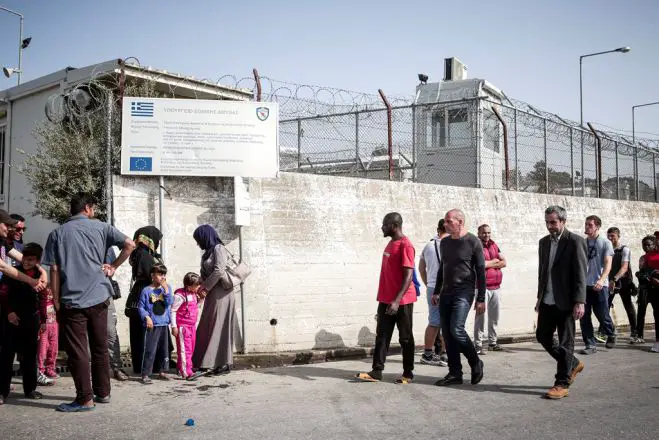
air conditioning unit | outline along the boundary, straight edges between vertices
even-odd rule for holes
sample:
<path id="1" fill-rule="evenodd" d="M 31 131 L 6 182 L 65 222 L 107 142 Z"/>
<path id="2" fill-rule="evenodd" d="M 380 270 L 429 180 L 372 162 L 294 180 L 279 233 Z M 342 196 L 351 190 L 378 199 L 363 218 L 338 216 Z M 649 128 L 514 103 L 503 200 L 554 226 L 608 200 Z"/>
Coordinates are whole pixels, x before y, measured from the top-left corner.
<path id="1" fill-rule="evenodd" d="M 467 66 L 455 57 L 447 58 L 445 60 L 444 81 L 448 81 L 461 80 L 467 79 Z"/>

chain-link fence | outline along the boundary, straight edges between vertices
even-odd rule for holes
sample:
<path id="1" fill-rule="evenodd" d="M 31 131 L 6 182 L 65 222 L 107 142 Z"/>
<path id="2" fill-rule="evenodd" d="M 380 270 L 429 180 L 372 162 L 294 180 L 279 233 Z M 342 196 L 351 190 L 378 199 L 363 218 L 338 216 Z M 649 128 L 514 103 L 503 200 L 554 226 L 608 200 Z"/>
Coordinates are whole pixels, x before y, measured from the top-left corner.
<path id="1" fill-rule="evenodd" d="M 577 124 L 518 101 L 494 102 L 486 98 L 471 98 L 430 104 L 393 107 L 391 111 L 391 129 L 389 129 L 389 113 L 386 108 L 362 110 L 336 114 L 288 119 L 280 121 L 280 167 L 282 171 L 301 172 L 365 178 L 401 180 L 448 185 L 629 200 L 658 201 L 656 172 L 659 153 L 656 140 L 633 141 L 627 137 Z"/>

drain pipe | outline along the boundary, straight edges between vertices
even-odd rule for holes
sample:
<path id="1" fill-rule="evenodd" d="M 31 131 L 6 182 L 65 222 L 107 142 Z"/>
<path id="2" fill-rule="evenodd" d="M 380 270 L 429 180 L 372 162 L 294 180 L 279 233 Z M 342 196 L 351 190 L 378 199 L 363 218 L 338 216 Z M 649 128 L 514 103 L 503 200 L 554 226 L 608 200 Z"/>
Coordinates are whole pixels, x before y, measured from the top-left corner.
<path id="1" fill-rule="evenodd" d="M 506 190 L 510 190 L 510 174 L 509 159 L 508 138 L 508 134 L 507 125 L 497 109 L 492 105 L 492 110 L 495 115 L 502 125 L 503 129 L 504 158 L 505 164 L 505 178 Z"/>
<path id="2" fill-rule="evenodd" d="M 598 190 L 598 198 L 602 198 L 602 190 L 603 186 L 602 177 L 602 166 L 601 143 L 601 138 L 593 127 L 590 122 L 587 124 L 589 128 L 595 137 L 596 139 L 597 168 Z"/>

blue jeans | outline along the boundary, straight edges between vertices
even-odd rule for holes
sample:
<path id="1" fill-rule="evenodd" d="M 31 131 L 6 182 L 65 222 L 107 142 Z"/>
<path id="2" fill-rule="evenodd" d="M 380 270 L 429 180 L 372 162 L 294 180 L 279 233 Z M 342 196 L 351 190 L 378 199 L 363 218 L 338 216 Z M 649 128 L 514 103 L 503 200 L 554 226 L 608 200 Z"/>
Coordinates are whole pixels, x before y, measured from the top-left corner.
<path id="1" fill-rule="evenodd" d="M 595 291 L 592 286 L 588 286 L 586 300 L 584 316 L 580 319 L 580 324 L 583 340 L 587 347 L 596 347 L 596 342 L 594 335 L 594 330 L 592 320 L 592 311 L 600 323 L 600 327 L 604 335 L 609 337 L 614 336 L 615 332 L 612 320 L 609 313 L 608 296 L 608 287 L 604 287 L 599 291 Z"/>
<path id="2" fill-rule="evenodd" d="M 439 328 L 441 321 L 440 317 L 439 306 L 432 304 L 432 297 L 434 293 L 434 287 L 427 287 L 427 299 L 429 312 L 428 317 L 428 326 L 435 327 Z"/>
<path id="3" fill-rule="evenodd" d="M 473 303 L 475 295 L 474 291 L 469 292 L 458 292 L 451 294 L 442 294 L 440 297 L 440 304 L 439 308 L 441 319 L 441 327 L 444 337 L 448 359 L 449 374 L 458 378 L 462 378 L 462 367 L 460 353 L 464 354 L 472 368 L 478 367 L 479 359 L 474 346 L 465 328 L 465 323 L 468 315 Z"/>

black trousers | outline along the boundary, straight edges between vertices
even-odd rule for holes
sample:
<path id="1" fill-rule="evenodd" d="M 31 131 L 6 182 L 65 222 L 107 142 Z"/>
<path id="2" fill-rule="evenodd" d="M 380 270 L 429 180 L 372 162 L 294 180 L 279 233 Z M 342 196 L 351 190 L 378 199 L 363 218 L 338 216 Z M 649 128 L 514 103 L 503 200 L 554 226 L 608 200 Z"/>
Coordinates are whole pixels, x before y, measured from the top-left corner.
<path id="1" fill-rule="evenodd" d="M 169 367 L 169 360 L 167 352 L 168 348 L 169 330 L 167 326 L 158 326 L 151 329 L 145 329 L 143 362 L 141 372 L 141 376 L 150 376 L 154 370 L 154 363 L 158 362 L 155 369 L 156 372 L 166 372 Z"/>
<path id="2" fill-rule="evenodd" d="M 130 310 L 129 323 L 129 333 L 132 369 L 135 374 L 141 374 L 144 350 L 145 330 L 144 324 L 140 317 L 136 309 Z M 168 348 L 166 352 L 166 357 L 171 360 L 171 354 L 174 349 L 174 346 L 169 335 L 168 331 L 167 342 Z M 157 355 L 155 362 L 155 371 L 160 372 L 160 364 L 163 359 L 160 355 Z M 172 365 L 168 365 L 164 371 L 167 371 Z"/>
<path id="3" fill-rule="evenodd" d="M 68 366 L 76 388 L 76 403 L 83 404 L 91 402 L 94 396 L 101 397 L 110 396 L 111 390 L 107 333 L 107 318 L 109 301 L 104 302 L 87 308 L 74 308 L 63 306 L 60 315 L 60 329 L 64 335 Z"/>
<path id="4" fill-rule="evenodd" d="M 579 361 L 574 355 L 574 348 L 576 328 L 572 310 L 564 311 L 553 305 L 549 305 L 541 303 L 539 307 L 538 316 L 538 326 L 536 330 L 536 337 L 538 341 L 544 348 L 557 362 L 557 372 L 555 378 L 555 385 L 569 386 L 568 380 L 572 369 L 578 365 Z M 554 332 L 558 330 L 558 340 L 554 339 Z"/>
<path id="5" fill-rule="evenodd" d="M 648 303 L 652 306 L 655 325 L 655 341 L 659 341 L 659 316 L 659 288 L 655 287 L 643 286 L 639 286 L 638 301 L 637 337 L 644 338 L 644 329 Z"/>
<path id="6" fill-rule="evenodd" d="M 407 377 L 411 377 L 414 366 L 414 354 L 415 346 L 413 334 L 413 303 L 400 306 L 396 315 L 390 315 L 385 312 L 389 304 L 379 303 L 377 311 L 377 322 L 375 346 L 374 352 L 372 369 L 375 371 L 383 371 L 393 332 L 395 326 L 398 328 L 399 336 L 399 342 L 402 348 L 403 362 L 403 374 Z"/>
<path id="7" fill-rule="evenodd" d="M 144 325 L 136 309 L 131 309 L 129 319 L 129 333 L 132 367 L 134 374 L 141 374 L 142 370 L 142 362 L 144 350 Z"/>
<path id="8" fill-rule="evenodd" d="M 608 300 L 609 308 L 611 308 L 616 294 L 617 292 L 619 294 L 626 312 L 630 327 L 631 337 L 637 336 L 637 317 L 635 308 L 633 304 L 631 292 L 631 282 L 623 278 L 620 282 L 620 288 L 613 291 L 609 296 Z M 602 328 L 600 323 L 600 333 L 602 333 L 601 328 Z"/>
<path id="9" fill-rule="evenodd" d="M 16 354 L 20 354 L 20 367 L 23 379 L 23 390 L 26 396 L 37 388 L 37 359 L 38 343 L 40 320 L 38 314 L 20 317 L 18 326 L 11 324 L 7 319 L 7 315 L 2 313 L 1 317 L 2 321 L 0 324 L 3 328 L 3 339 L 0 350 L 0 395 L 5 397 L 9 394 L 13 370 L 13 362 Z"/>

